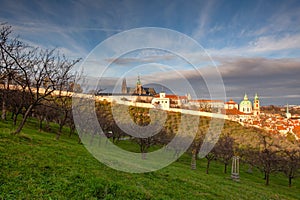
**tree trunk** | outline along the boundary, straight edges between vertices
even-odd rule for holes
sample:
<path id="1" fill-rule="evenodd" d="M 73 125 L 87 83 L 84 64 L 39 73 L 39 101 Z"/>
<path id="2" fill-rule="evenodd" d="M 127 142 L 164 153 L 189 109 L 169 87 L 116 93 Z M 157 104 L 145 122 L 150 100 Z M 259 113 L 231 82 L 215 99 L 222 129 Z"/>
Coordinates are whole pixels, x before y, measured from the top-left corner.
<path id="1" fill-rule="evenodd" d="M 16 126 L 17 122 L 17 120 L 18 114 L 15 113 L 13 117 L 13 125 Z"/>
<path id="2" fill-rule="evenodd" d="M 70 127 L 69 136 L 70 138 L 74 133 L 75 127 L 72 125 L 70 125 L 69 129 Z"/>
<path id="3" fill-rule="evenodd" d="M 46 120 L 45 130 L 48 132 L 52 131 L 51 130 L 50 123 L 50 119 L 49 121 L 46 117 L 45 122 Z"/>
<path id="4" fill-rule="evenodd" d="M 289 187 L 293 186 L 292 185 L 292 178 L 294 177 L 289 176 Z"/>
<path id="5" fill-rule="evenodd" d="M 59 122 L 59 130 L 57 135 L 56 136 L 56 140 L 60 140 L 59 139 L 62 133 L 63 126 L 65 125 L 68 115 L 68 114 L 65 110 L 64 114 L 64 118 L 60 121 Z"/>
<path id="6" fill-rule="evenodd" d="M 16 126 L 18 117 L 22 110 L 22 106 L 19 107 L 19 109 L 18 107 L 14 113 L 13 118 L 13 125 Z"/>
<path id="7" fill-rule="evenodd" d="M 62 132 L 63 125 L 61 124 L 59 124 L 59 129 L 57 134 L 56 135 L 56 140 L 59 140 L 60 136 L 61 136 Z"/>
<path id="8" fill-rule="evenodd" d="M 61 132 L 59 130 L 58 133 L 56 135 L 56 140 L 59 140 L 61 135 Z"/>
<path id="9" fill-rule="evenodd" d="M 146 159 L 146 155 L 147 151 L 146 148 L 147 148 L 145 144 L 144 145 L 142 139 L 139 140 L 141 140 L 141 144 L 140 148 L 141 154 L 142 159 L 145 160 Z"/>
<path id="10" fill-rule="evenodd" d="M 269 183 L 269 173 L 266 173 L 266 184 L 268 187 Z"/>
<path id="11" fill-rule="evenodd" d="M 191 166 L 192 171 L 193 170 L 196 170 L 196 155 L 194 152 L 192 155 Z"/>
<path id="12" fill-rule="evenodd" d="M 227 171 L 227 165 L 229 164 L 225 163 L 224 166 L 224 172 L 226 175 Z"/>
<path id="13" fill-rule="evenodd" d="M 1 116 L 2 120 L 6 120 L 6 114 L 7 110 L 5 101 L 3 98 L 2 105 L 2 115 Z"/>
<path id="14" fill-rule="evenodd" d="M 19 126 L 15 132 L 14 131 L 13 135 L 19 134 L 24 126 L 27 119 L 30 113 L 34 106 L 32 105 L 30 105 L 26 111 L 22 120 Z"/>
<path id="15" fill-rule="evenodd" d="M 207 161 L 206 174 L 210 173 L 209 172 L 210 160 Z"/>
<path id="16" fill-rule="evenodd" d="M 63 124 L 59 124 L 59 132 L 62 133 L 62 129 L 64 125 Z"/>
<path id="17" fill-rule="evenodd" d="M 42 131 L 42 126 L 43 118 L 40 118 L 39 121 L 39 131 Z"/>

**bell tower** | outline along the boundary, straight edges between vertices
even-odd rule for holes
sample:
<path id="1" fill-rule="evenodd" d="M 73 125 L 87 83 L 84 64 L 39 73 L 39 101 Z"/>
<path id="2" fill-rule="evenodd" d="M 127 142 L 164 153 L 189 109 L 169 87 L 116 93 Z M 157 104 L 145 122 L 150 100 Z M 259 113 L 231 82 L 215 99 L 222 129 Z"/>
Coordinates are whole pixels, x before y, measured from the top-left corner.
<path id="1" fill-rule="evenodd" d="M 256 116 L 260 115 L 260 101 L 256 92 L 254 99 L 253 106 L 253 114 Z"/>
<path id="2" fill-rule="evenodd" d="M 140 77 L 139 75 L 137 80 L 136 87 L 136 93 L 139 95 L 143 94 L 142 93 L 142 86 L 140 78 Z"/>

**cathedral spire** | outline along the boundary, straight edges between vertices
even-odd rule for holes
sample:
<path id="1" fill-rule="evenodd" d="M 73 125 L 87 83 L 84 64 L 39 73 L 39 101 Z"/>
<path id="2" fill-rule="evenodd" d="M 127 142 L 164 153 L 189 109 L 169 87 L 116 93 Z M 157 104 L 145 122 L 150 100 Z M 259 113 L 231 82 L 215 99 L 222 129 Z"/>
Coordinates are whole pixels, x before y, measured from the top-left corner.
<path id="1" fill-rule="evenodd" d="M 122 82 L 122 92 L 123 94 L 127 94 L 128 90 L 127 92 L 127 87 L 126 78 L 124 78 Z"/>

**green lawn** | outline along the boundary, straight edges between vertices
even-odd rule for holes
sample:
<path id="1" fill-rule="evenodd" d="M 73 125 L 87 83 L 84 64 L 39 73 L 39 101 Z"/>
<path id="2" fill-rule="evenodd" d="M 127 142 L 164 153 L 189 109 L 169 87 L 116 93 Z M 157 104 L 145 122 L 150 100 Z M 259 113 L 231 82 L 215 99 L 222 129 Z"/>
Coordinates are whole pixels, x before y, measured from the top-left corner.
<path id="1" fill-rule="evenodd" d="M 30 121 L 19 136 L 13 136 L 9 134 L 13 129 L 10 122 L 2 122 L 0 124 L 0 199 L 300 199 L 300 179 L 295 179 L 291 188 L 288 187 L 287 178 L 280 173 L 271 175 L 270 186 L 265 186 L 262 173 L 256 171 L 252 174 L 247 173 L 247 166 L 241 166 L 241 182 L 235 182 L 230 179 L 230 174 L 223 174 L 223 165 L 214 161 L 211 165 L 210 174 L 205 174 L 205 160 L 197 161 L 197 170 L 190 170 L 190 158 L 187 154 L 182 156 L 178 161 L 167 167 L 155 172 L 140 174 L 131 174 L 114 170 L 97 161 L 78 141 L 76 135 L 69 138 L 67 133 L 63 134 L 60 140 L 56 142 L 54 133 L 38 132 L 34 121 Z M 124 148 L 129 148 L 134 151 L 137 147 L 129 141 L 123 141 L 119 144 Z"/>

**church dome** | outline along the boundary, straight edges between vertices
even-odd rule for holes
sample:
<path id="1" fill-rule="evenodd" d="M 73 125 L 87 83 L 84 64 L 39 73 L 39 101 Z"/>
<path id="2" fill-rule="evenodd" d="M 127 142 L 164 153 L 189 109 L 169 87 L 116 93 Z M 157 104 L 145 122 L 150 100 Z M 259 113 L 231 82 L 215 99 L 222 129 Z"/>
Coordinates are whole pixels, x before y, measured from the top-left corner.
<path id="1" fill-rule="evenodd" d="M 245 99 L 241 101 L 240 104 L 241 107 L 247 107 L 250 106 L 248 107 L 252 106 L 252 104 L 250 100 L 248 98 L 247 94 L 245 94 L 244 98 Z"/>
<path id="2" fill-rule="evenodd" d="M 249 114 L 253 113 L 252 112 L 252 103 L 248 98 L 247 94 L 245 94 L 244 99 L 240 102 L 240 106 L 239 110 L 244 113 Z"/>
<path id="3" fill-rule="evenodd" d="M 240 105 L 243 106 L 251 106 L 252 105 L 251 101 L 247 100 L 242 100 L 244 101 L 241 101 Z"/>

